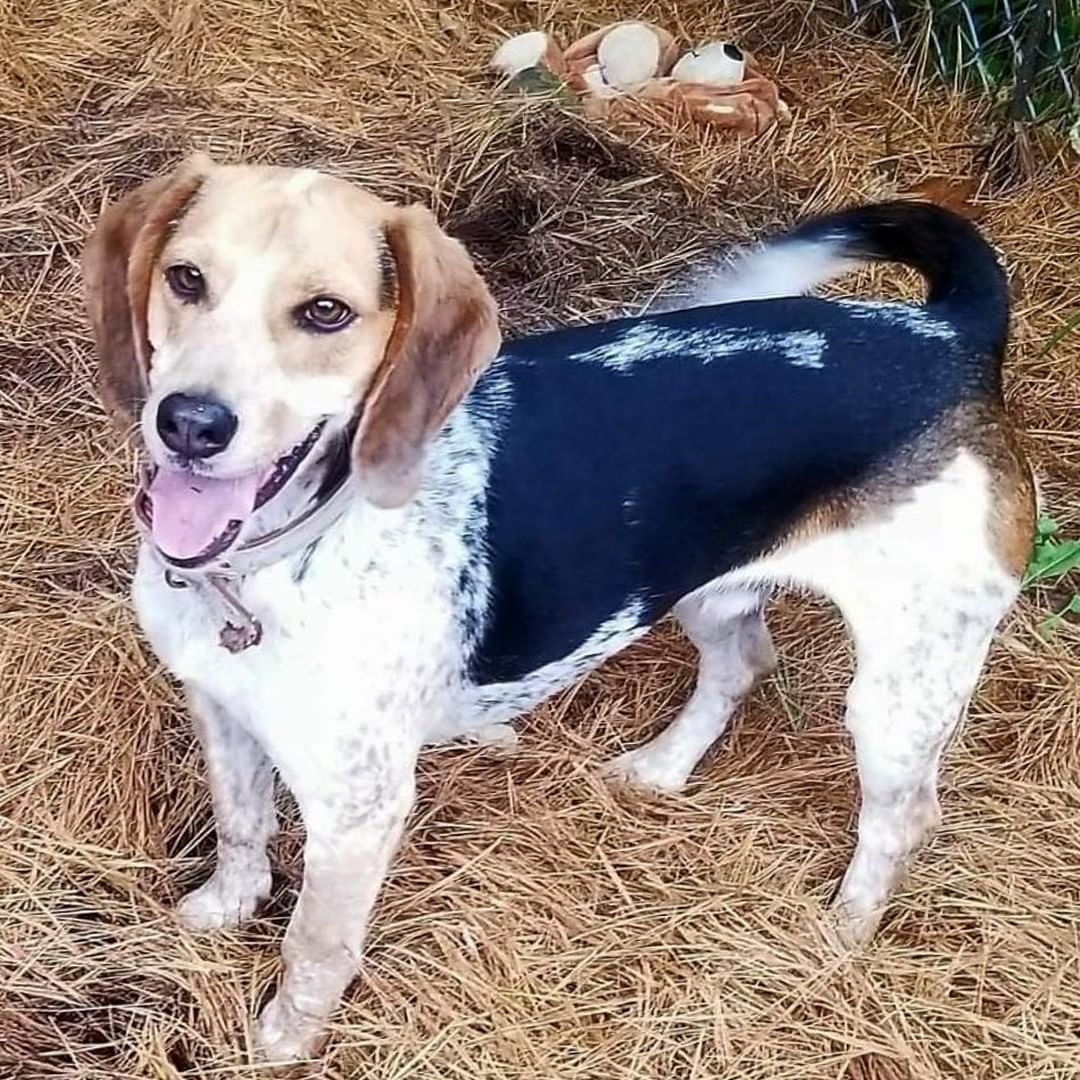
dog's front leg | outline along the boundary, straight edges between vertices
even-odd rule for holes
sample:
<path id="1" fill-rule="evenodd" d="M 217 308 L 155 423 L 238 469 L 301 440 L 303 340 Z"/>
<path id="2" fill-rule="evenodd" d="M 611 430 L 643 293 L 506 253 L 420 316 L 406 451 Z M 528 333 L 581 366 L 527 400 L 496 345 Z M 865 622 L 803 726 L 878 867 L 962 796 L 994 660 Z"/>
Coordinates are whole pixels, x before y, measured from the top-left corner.
<path id="1" fill-rule="evenodd" d="M 271 892 L 271 870 L 266 848 L 276 829 L 273 769 L 269 759 L 253 737 L 208 696 L 189 684 L 186 688 L 189 707 L 203 752 L 212 796 L 217 837 L 217 863 L 211 878 L 181 901 L 177 909 L 180 920 L 190 928 L 202 930 L 236 927 L 250 917 Z"/>
<path id="2" fill-rule="evenodd" d="M 262 1013 L 256 1031 L 256 1051 L 265 1061 L 290 1061 L 311 1056 L 320 1047 L 326 1022 L 358 970 L 369 916 L 413 803 L 418 743 L 361 738 L 336 747 L 333 753 L 314 753 L 301 771 L 281 770 L 296 796 L 307 832 L 302 889 L 283 944 L 284 975 L 277 994 Z"/>

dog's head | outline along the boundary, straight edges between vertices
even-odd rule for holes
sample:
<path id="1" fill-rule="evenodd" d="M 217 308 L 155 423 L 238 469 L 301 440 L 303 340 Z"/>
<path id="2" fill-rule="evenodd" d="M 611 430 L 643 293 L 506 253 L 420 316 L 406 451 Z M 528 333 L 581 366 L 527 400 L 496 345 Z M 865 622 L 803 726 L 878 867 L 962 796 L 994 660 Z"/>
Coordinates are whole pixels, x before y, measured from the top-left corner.
<path id="1" fill-rule="evenodd" d="M 168 176 L 150 181 L 105 212 L 86 247 L 84 262 L 87 301 L 99 357 L 101 396 L 120 425 L 137 426 L 156 473 L 150 488 L 154 537 L 167 556 L 194 563 L 217 555 L 235 544 L 252 513 L 284 488 L 307 460 L 355 425 L 351 462 L 365 497 L 377 506 L 402 506 L 419 487 L 425 448 L 501 344 L 494 301 L 463 248 L 443 232 L 427 209 L 396 207 L 343 181 L 307 170 L 217 165 L 199 154 Z"/>

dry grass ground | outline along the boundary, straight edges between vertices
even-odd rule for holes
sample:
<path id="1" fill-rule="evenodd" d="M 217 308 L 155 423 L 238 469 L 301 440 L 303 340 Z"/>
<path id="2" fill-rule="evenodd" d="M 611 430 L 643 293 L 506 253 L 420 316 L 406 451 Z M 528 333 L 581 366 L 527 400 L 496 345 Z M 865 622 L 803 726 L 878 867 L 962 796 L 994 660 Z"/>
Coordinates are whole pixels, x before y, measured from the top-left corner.
<path id="1" fill-rule="evenodd" d="M 963 174 L 988 128 L 979 110 L 917 85 L 809 0 L 747 5 L 708 0 L 645 4 L 448 0 L 441 17 L 421 0 L 274 3 L 269 0 L 0 0 L 0 456 L 0 665 L 0 1077 L 212 1077 L 245 1074 L 244 1022 L 268 988 L 298 879 L 299 830 L 291 817 L 276 852 L 280 886 L 267 913 L 248 930 L 216 939 L 187 935 L 169 919 L 172 902 L 206 873 L 213 840 L 201 768 L 175 694 L 140 644 L 125 597 L 133 540 L 126 509 L 130 464 L 115 448 L 92 391 L 92 360 L 80 303 L 76 256 L 102 199 L 167 166 L 191 144 L 228 157 L 323 165 L 396 196 L 429 199 L 473 246 L 494 281 L 511 330 L 604 313 L 639 297 L 709 244 L 753 236 L 802 212 L 905 190 L 930 176 Z M 1070 625 L 1045 644 L 1034 631 L 1054 597 L 1037 593 L 1004 626 L 965 732 L 949 754 L 943 780 L 944 830 L 916 867 L 877 941 L 855 961 L 831 959 L 808 931 L 852 849 L 854 767 L 840 721 L 850 653 L 831 613 L 805 599 L 779 601 L 773 617 L 782 673 L 755 694 L 725 744 L 684 797 L 653 800 L 609 793 L 592 778 L 593 765 L 660 726 L 687 692 L 693 668 L 687 646 L 665 629 L 527 722 L 519 756 L 450 751 L 424 760 L 419 811 L 375 919 L 365 978 L 350 994 L 324 1068 L 326 1077 L 599 1080 L 734 1078 L 1063 1080 L 1080 1072 L 1080 638 Z M 481 68 L 497 32 L 544 22 L 567 34 L 612 16 L 647 13 L 689 38 L 736 34 L 776 69 L 797 113 L 794 127 L 743 147 L 700 132 L 629 131 L 617 142 L 543 108 L 494 107 Z M 1074 533 L 1080 529 L 1080 333 L 1042 357 L 1039 345 L 1079 307 L 1080 175 L 1052 154 L 1027 186 L 983 197 L 984 223 L 1007 257 L 1017 292 L 1008 397 L 1041 470 L 1050 507 Z"/>

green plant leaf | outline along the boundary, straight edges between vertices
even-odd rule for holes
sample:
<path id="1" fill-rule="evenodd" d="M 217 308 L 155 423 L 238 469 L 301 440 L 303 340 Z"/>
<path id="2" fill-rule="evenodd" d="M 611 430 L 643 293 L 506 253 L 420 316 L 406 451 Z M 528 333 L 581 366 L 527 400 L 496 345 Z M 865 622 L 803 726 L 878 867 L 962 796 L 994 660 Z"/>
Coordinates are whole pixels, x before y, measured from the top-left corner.
<path id="1" fill-rule="evenodd" d="M 1043 542 L 1049 538 L 1054 536 L 1059 532 L 1060 526 L 1054 519 L 1043 516 L 1040 516 L 1036 524 L 1037 544 Z"/>
<path id="2" fill-rule="evenodd" d="M 1037 629 L 1037 633 L 1045 640 L 1049 639 L 1064 620 L 1067 615 L 1080 615 L 1080 593 L 1073 595 L 1068 604 L 1059 612 L 1050 616 L 1041 622 Z"/>
<path id="3" fill-rule="evenodd" d="M 1068 540 L 1057 542 L 1052 540 L 1037 545 L 1025 573 L 1022 583 L 1023 587 L 1042 581 L 1051 580 L 1055 581 L 1080 566 L 1080 540 Z"/>
<path id="4" fill-rule="evenodd" d="M 559 77 L 546 68 L 535 66 L 523 70 L 512 77 L 506 85 L 506 90 L 531 95 L 538 95 L 576 103 L 576 97 Z"/>

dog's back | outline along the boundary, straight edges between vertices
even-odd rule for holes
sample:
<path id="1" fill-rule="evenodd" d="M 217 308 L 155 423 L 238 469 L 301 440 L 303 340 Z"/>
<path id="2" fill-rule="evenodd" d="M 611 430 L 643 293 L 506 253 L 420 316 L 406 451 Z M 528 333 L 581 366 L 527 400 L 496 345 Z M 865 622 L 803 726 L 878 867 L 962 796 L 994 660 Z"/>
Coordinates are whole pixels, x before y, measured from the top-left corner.
<path id="1" fill-rule="evenodd" d="M 1003 275 L 986 244 L 969 224 L 934 207 L 900 204 L 860 209 L 810 223 L 755 256 L 758 288 L 769 292 L 762 268 L 771 259 L 773 289 L 791 286 L 790 265 L 841 268 L 860 258 L 892 259 L 918 267 L 929 281 L 926 306 L 825 300 L 799 296 L 701 306 L 550 333 L 510 343 L 465 404 L 491 428 L 493 438 L 485 526 L 492 592 L 471 668 L 478 683 L 510 681 L 557 659 L 616 613 L 632 611 L 637 625 L 650 625 L 690 591 L 769 552 L 825 503 L 851 500 L 903 464 L 903 488 L 931 478 L 948 451 L 966 440 L 985 446 L 1000 411 L 1000 372 L 1009 313 Z"/>

